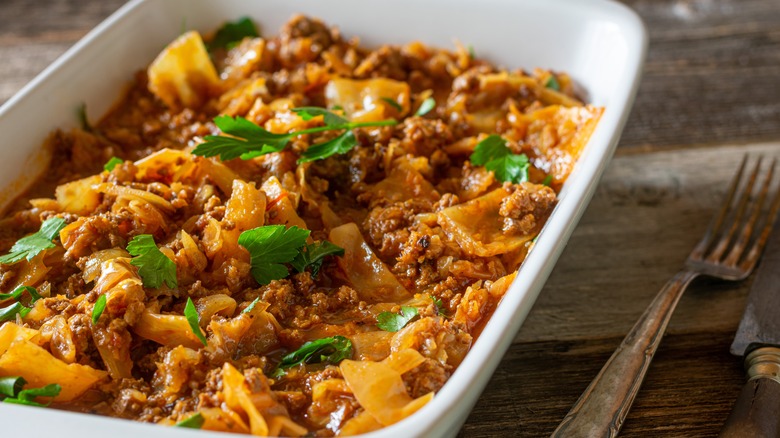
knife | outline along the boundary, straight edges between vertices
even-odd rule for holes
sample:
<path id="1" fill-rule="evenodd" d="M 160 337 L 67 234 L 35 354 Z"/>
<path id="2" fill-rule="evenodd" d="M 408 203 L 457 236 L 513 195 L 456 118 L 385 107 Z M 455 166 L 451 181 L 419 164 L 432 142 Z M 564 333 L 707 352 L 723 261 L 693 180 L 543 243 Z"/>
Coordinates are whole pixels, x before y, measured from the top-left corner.
<path id="1" fill-rule="evenodd" d="M 780 437 L 780 228 L 780 222 L 775 224 L 762 261 L 749 294 L 745 310 L 730 351 L 734 355 L 744 357 L 748 378 L 720 434 L 720 438 L 775 438 Z"/>

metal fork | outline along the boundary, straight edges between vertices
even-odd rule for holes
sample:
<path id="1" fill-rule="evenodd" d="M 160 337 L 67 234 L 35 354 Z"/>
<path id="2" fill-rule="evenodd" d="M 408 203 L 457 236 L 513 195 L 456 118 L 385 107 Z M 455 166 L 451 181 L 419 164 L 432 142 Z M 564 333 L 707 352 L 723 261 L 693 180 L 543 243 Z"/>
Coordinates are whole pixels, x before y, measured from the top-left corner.
<path id="1" fill-rule="evenodd" d="M 773 182 L 776 160 L 772 161 L 763 183 L 752 193 L 760 172 L 762 159 L 758 158 L 752 173 L 742 182 L 748 158 L 745 156 L 731 184 L 726 200 L 713 218 L 705 234 L 689 256 L 682 270 L 672 277 L 655 298 L 601 370 L 553 433 L 551 437 L 616 437 L 637 394 L 679 299 L 693 279 L 702 275 L 728 280 L 742 280 L 749 276 L 756 265 L 771 231 L 780 206 L 780 193 L 775 193 L 769 203 L 765 206 Z"/>

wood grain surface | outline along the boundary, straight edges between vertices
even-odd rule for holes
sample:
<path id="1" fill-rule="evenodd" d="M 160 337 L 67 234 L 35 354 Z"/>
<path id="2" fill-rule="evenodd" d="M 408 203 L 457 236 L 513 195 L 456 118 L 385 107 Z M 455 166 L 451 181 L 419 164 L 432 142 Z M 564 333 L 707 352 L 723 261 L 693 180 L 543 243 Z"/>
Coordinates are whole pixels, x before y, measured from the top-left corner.
<path id="1" fill-rule="evenodd" d="M 706 226 L 744 152 L 780 157 L 780 3 L 776 0 L 630 0 L 625 2 L 641 15 L 650 33 L 649 53 L 637 99 L 617 153 L 586 212 L 529 317 L 461 431 L 460 437 L 549 436 L 659 289 L 680 266 Z M 742 312 L 750 280 L 737 284 L 698 280 L 684 296 L 622 432 L 623 437 L 704 437 L 717 435 L 743 383 L 741 360 L 729 355 L 728 348 Z M 0 0 L 0 102 L 4 101 L 125 1 L 119 0 Z"/>

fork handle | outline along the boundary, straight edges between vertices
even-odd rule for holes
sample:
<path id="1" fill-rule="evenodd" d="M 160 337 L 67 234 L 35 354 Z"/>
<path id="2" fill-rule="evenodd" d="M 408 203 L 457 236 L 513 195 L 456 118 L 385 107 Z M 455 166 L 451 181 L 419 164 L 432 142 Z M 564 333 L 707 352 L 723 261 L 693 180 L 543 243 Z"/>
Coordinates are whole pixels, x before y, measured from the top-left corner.
<path id="1" fill-rule="evenodd" d="M 654 355 L 657 350 L 673 312 L 683 293 L 692 280 L 698 276 L 697 272 L 683 270 L 670 279 L 657 295 L 613 354 L 575 404 L 552 435 L 553 438 L 574 437 L 592 438 L 601 437 L 616 437 L 637 394 Z"/>

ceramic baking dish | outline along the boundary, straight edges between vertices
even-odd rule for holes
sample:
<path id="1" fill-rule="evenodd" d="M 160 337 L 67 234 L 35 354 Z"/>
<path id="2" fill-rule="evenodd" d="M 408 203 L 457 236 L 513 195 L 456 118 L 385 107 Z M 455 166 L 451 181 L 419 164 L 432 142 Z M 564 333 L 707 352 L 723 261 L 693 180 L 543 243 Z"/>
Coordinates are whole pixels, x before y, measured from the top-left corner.
<path id="1" fill-rule="evenodd" d="M 135 71 L 143 68 L 181 32 L 182 26 L 203 31 L 215 30 L 222 22 L 247 15 L 259 23 L 263 34 L 273 34 L 296 12 L 322 18 L 326 23 L 339 26 L 345 36 L 359 36 L 364 45 L 401 44 L 417 40 L 429 45 L 452 48 L 455 39 L 474 48 L 479 56 L 506 68 L 548 68 L 569 73 L 578 84 L 588 102 L 607 108 L 573 173 L 560 194 L 560 201 L 515 281 L 466 358 L 432 402 L 407 419 L 365 437 L 455 436 L 527 315 L 588 202 L 617 143 L 635 95 L 646 50 L 646 34 L 640 19 L 627 7 L 605 0 L 397 0 L 390 2 L 355 0 L 220 0 L 133 0 L 108 18 L 0 108 L 0 130 L 3 134 L 0 165 L 0 207 L 5 205 L 34 180 L 29 176 L 39 174 L 49 163 L 40 146 L 51 130 L 76 126 L 76 108 L 85 103 L 93 120 L 104 113 L 118 98 Z M 29 436 L 97 438 L 164 437 L 215 436 L 223 434 L 176 429 L 56 410 L 0 404 L 0 416 L 4 436 Z"/>

